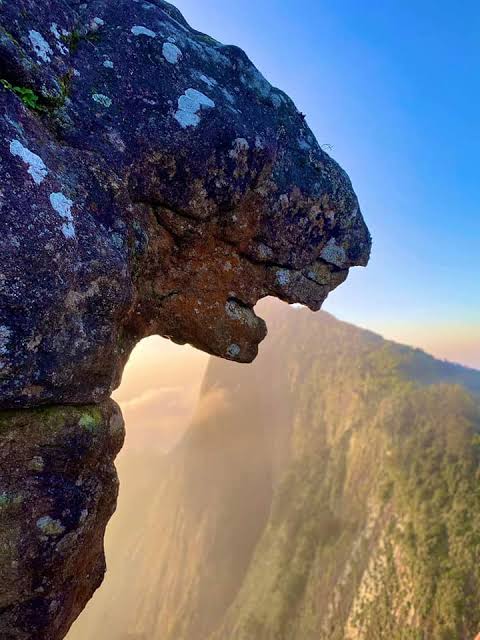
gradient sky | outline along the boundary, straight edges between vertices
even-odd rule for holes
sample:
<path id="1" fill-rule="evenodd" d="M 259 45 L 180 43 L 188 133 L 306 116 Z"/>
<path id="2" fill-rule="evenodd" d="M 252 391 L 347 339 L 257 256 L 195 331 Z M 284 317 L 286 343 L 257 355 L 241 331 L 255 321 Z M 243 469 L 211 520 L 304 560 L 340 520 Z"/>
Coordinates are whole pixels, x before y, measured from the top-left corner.
<path id="1" fill-rule="evenodd" d="M 242 46 L 270 82 L 289 93 L 309 122 L 320 143 L 332 145 L 330 152 L 350 174 L 375 243 L 370 267 L 352 271 L 348 282 L 330 296 L 325 308 L 341 318 L 382 333 L 387 337 L 421 346 L 437 355 L 480 367 L 480 211 L 480 117 L 480 4 L 466 0 L 457 7 L 444 1 L 395 1 L 243 0 L 239 3 L 222 0 L 175 0 L 191 25 L 226 43 Z"/>

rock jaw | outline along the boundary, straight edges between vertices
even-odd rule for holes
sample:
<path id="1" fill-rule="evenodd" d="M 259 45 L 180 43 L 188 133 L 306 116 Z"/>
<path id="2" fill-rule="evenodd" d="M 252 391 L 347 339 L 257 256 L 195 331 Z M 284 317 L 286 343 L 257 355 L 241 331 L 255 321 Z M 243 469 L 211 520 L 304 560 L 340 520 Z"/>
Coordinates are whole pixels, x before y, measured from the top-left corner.
<path id="1" fill-rule="evenodd" d="M 0 408 L 10 410 L 0 414 L 0 535 L 4 541 L 0 555 L 0 636 L 20 640 L 61 640 L 103 577 L 103 532 L 115 505 L 117 484 L 112 461 L 121 445 L 122 423 L 107 399 L 118 383 L 130 350 L 143 337 L 157 333 L 233 361 L 250 362 L 267 330 L 252 309 L 258 300 L 269 295 L 318 309 L 330 291 L 346 279 L 349 267 L 367 264 L 371 241 L 348 177 L 320 147 L 290 99 L 267 82 L 239 48 L 225 46 L 190 28 L 176 9 L 167 2 L 47 0 L 41 3 L 19 0 L 2 4 L 0 36 L 0 147 Z M 30 90 L 29 99 L 14 87 Z"/>
<path id="2" fill-rule="evenodd" d="M 159 212 L 150 207 L 150 222 L 153 227 L 161 220 L 160 228 L 146 230 L 149 235 L 164 239 L 158 244 L 154 243 L 142 257 L 136 289 L 138 293 L 137 303 L 131 316 L 135 324 L 132 333 L 146 335 L 159 333 L 181 344 L 188 343 L 216 356 L 239 362 L 251 362 L 257 354 L 258 345 L 265 337 L 267 329 L 263 320 L 256 316 L 253 308 L 261 298 L 275 296 L 289 303 L 299 303 L 317 311 L 331 290 L 343 282 L 348 274 L 348 269 L 336 266 L 320 258 L 315 262 L 302 268 L 272 264 L 262 255 L 257 242 L 232 243 L 221 236 L 216 221 L 188 222 L 188 236 L 164 221 L 172 214 L 163 209 Z"/>

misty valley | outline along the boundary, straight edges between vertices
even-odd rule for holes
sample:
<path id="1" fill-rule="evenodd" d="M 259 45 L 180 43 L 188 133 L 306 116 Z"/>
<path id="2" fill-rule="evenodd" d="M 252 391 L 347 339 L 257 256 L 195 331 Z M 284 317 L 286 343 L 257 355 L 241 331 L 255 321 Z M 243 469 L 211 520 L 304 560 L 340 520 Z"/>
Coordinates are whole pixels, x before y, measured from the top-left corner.
<path id="1" fill-rule="evenodd" d="M 68 635 L 68 640 L 291 640 L 440 640 L 475 637 L 480 621 L 476 600 L 480 587 L 480 372 L 435 359 L 421 351 L 390 342 L 368 331 L 341 322 L 323 311 L 319 315 L 266 300 L 259 308 L 271 331 L 255 363 L 245 368 L 214 358 L 210 359 L 193 420 L 178 445 L 166 455 L 130 448 L 119 460 L 121 487 L 119 508 L 107 532 L 108 578 Z"/>

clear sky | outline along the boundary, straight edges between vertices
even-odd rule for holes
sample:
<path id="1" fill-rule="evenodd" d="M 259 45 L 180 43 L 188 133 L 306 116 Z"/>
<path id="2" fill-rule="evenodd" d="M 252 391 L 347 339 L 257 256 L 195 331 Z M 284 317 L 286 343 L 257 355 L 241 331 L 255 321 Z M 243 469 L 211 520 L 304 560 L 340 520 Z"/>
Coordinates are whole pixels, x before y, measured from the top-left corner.
<path id="1" fill-rule="evenodd" d="M 480 367 L 480 119 L 480 4 L 470 0 L 455 5 L 445 1 L 281 0 L 178 0 L 174 2 L 193 26 L 226 43 L 240 45 L 270 82 L 289 93 L 309 122 L 320 143 L 332 144 L 331 154 L 349 172 L 374 239 L 372 261 L 368 269 L 352 271 L 349 281 L 333 294 L 324 308 L 344 319 L 380 332 L 385 336 L 421 346 L 439 355 Z"/>

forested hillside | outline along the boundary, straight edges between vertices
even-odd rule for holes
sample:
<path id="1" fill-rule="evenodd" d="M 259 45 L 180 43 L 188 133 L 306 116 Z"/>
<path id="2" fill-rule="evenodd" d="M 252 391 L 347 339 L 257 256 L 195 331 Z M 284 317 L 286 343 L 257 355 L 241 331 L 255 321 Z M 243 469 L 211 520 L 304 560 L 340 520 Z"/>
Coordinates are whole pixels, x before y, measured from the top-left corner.
<path id="1" fill-rule="evenodd" d="M 71 632 L 70 640 L 226 640 L 472 640 L 480 629 L 480 373 L 431 358 L 422 352 L 390 342 L 326 315 L 265 302 L 261 314 L 268 317 L 270 336 L 255 364 L 243 367 L 212 358 L 205 379 L 195 419 L 179 447 L 165 458 L 123 459 L 121 473 L 131 486 L 107 539 L 113 576 Z"/>

